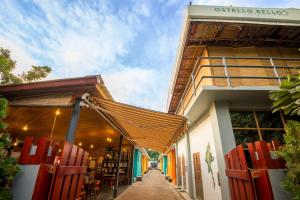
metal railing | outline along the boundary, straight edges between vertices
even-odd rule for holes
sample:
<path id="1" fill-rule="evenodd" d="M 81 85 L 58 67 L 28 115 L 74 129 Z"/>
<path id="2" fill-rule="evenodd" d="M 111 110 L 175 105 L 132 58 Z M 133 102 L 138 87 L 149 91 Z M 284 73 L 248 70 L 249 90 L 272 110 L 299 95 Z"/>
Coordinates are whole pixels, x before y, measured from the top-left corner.
<path id="1" fill-rule="evenodd" d="M 209 56 L 205 57 L 201 56 L 197 58 L 197 59 L 193 67 L 193 69 L 180 100 L 180 101 L 176 109 L 177 114 L 179 109 L 183 104 L 183 102 L 186 97 L 187 93 L 192 89 L 192 95 L 190 99 L 188 100 L 187 105 L 189 104 L 193 95 L 195 98 L 197 94 L 197 90 L 203 79 L 225 79 L 226 81 L 227 87 L 232 87 L 232 79 L 256 79 L 277 80 L 279 85 L 282 79 L 286 79 L 286 73 L 284 77 L 280 76 L 277 70 L 280 69 L 300 69 L 300 58 L 291 58 L 269 57 L 246 57 L 224 56 Z M 236 68 L 247 69 L 245 68 L 252 69 L 258 68 L 261 69 L 273 69 L 274 76 L 231 76 L 229 72 L 229 68 Z M 224 76 L 202 76 L 196 85 L 195 79 L 201 70 L 203 68 L 223 68 L 224 72 Z M 256 60 L 269 61 L 270 65 L 237 65 L 229 64 L 227 60 Z M 294 66 L 284 66 L 276 65 L 273 61 L 296 61 L 298 65 Z M 200 60 L 220 60 L 222 64 L 215 64 L 199 65 Z M 182 111 L 185 112 L 185 106 Z"/>

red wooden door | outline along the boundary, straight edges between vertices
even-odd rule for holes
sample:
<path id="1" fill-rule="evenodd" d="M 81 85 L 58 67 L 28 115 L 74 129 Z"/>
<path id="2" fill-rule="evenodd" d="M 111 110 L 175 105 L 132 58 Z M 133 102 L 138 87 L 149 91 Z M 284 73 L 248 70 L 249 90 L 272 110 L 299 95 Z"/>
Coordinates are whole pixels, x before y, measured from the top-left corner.
<path id="1" fill-rule="evenodd" d="M 81 188 L 83 184 L 83 179 L 87 169 L 86 164 L 88 156 L 87 152 L 80 148 L 67 142 L 65 142 L 59 164 L 56 167 L 54 171 L 52 183 L 51 185 L 51 189 L 49 194 L 48 199 L 55 200 L 61 199 L 63 200 L 68 199 L 72 200 L 80 197 Z"/>
<path id="2" fill-rule="evenodd" d="M 200 158 L 200 154 L 198 151 L 197 153 L 193 153 L 193 157 L 194 171 L 194 175 L 196 191 L 196 196 L 198 200 L 203 200 L 204 198 L 203 189 L 202 178 L 201 167 Z"/>

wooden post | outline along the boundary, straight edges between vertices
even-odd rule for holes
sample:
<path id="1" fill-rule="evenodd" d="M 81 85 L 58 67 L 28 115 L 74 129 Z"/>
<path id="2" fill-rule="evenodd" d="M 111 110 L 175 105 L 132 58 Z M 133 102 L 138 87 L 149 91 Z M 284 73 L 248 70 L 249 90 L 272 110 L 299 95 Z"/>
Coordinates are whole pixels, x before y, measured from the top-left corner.
<path id="1" fill-rule="evenodd" d="M 73 109 L 70 123 L 67 135 L 66 136 L 66 141 L 73 144 L 75 139 L 75 134 L 79 118 L 80 114 L 80 106 L 81 98 L 77 98 L 74 105 Z"/>
<path id="2" fill-rule="evenodd" d="M 130 178 L 129 185 L 133 184 L 132 183 L 133 172 L 134 158 L 135 147 L 133 144 L 132 149 L 130 163 L 131 171 L 130 169 L 129 176 Z"/>
<path id="3" fill-rule="evenodd" d="M 122 156 L 122 149 L 123 135 L 120 135 L 119 147 L 118 152 L 119 157 L 118 155 L 117 169 L 116 174 L 115 184 L 113 188 L 113 198 L 116 198 L 117 194 L 118 187 L 119 177 L 119 168 Z"/>

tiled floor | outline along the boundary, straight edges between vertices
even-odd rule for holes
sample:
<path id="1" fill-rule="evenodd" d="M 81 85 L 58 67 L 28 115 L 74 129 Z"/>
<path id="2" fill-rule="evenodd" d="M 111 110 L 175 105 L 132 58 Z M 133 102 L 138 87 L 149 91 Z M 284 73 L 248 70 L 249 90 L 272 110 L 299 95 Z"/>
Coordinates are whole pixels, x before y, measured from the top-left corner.
<path id="1" fill-rule="evenodd" d="M 145 174 L 142 181 L 139 181 L 134 183 L 119 195 L 116 199 L 117 200 L 182 200 L 183 198 L 181 197 L 173 186 L 165 180 L 164 175 L 161 174 L 160 171 L 156 170 L 151 170 L 146 174 Z"/>

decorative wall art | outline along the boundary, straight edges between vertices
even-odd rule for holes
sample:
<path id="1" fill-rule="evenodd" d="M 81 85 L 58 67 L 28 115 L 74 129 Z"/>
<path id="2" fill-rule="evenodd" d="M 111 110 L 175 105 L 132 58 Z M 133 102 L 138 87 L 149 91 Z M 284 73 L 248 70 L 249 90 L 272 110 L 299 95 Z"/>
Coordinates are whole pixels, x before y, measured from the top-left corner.
<path id="1" fill-rule="evenodd" d="M 207 163 L 208 169 L 208 173 L 211 173 L 212 178 L 213 182 L 213 186 L 215 189 L 215 182 L 213 172 L 212 167 L 211 165 L 214 160 L 214 158 L 211 152 L 210 144 L 208 143 L 206 151 L 205 162 Z"/>

